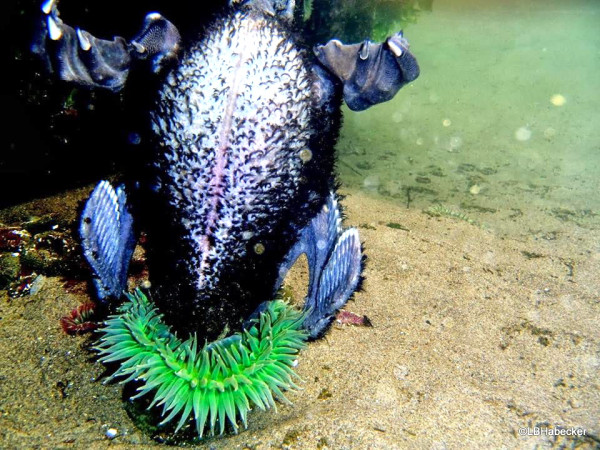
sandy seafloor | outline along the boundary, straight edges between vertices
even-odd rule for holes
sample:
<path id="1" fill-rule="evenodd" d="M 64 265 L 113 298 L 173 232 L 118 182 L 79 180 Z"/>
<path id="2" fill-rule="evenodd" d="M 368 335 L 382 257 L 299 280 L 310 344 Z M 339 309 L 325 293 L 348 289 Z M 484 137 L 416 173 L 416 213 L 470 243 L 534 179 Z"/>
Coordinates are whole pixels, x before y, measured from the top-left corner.
<path id="1" fill-rule="evenodd" d="M 346 123 L 338 148 L 341 179 L 344 184 L 347 225 L 358 226 L 368 258 L 364 288 L 347 306 L 348 311 L 367 315 L 374 327 L 334 326 L 324 339 L 312 344 L 301 355 L 298 372 L 304 380 L 301 391 L 288 394 L 294 406 L 278 405 L 278 413 L 253 411 L 248 430 L 240 434 L 207 440 L 204 448 L 600 448 L 600 210 L 598 105 L 600 101 L 598 4 L 586 1 L 518 2 L 435 1 L 433 13 L 422 13 L 417 24 L 405 30 L 422 65 L 422 76 L 391 102 L 359 115 L 346 112 Z M 47 278 L 37 295 L 12 299 L 0 291 L 0 448 L 64 448 L 147 447 L 161 445 L 139 430 L 125 412 L 120 384 L 102 385 L 106 372 L 89 349 L 94 338 L 65 336 L 58 319 L 87 299 L 84 289 L 66 291 L 60 278 Z M 18 207 L 23 215 L 57 213 L 74 222 L 77 204 L 92 187 Z M 519 437 L 521 427 L 585 429 L 586 438 Z M 432 217 L 423 211 L 438 204 L 472 219 L 473 223 L 454 217 Z M 293 289 L 302 292 L 302 269 L 291 280 Z M 109 427 L 119 431 L 113 441 L 104 436 Z M 555 95 L 564 97 L 561 105 L 551 103 Z"/>
<path id="2" fill-rule="evenodd" d="M 558 220 L 553 224 L 560 237 L 552 241 L 535 238 L 506 238 L 459 219 L 432 217 L 416 209 L 400 209 L 392 203 L 354 191 L 346 197 L 347 224 L 359 227 L 368 257 L 365 288 L 346 306 L 349 311 L 368 316 L 374 327 L 334 326 L 324 339 L 312 344 L 302 353 L 297 371 L 303 379 L 302 390 L 288 394 L 293 406 L 278 405 L 278 413 L 254 411 L 247 432 L 206 441 L 205 448 L 493 448 L 578 446 L 591 449 L 600 445 L 600 334 L 599 330 L 600 240 L 598 229 L 571 227 Z M 134 426 L 123 406 L 121 384 L 102 385 L 105 369 L 89 350 L 93 338 L 66 336 L 59 326 L 59 318 L 86 299 L 86 293 L 66 293 L 59 278 L 48 278 L 35 296 L 12 299 L 3 294 L 0 298 L 0 428 L 3 448 L 93 448 L 165 445 L 156 443 Z M 588 437 L 577 440 L 544 436 L 519 437 L 520 427 L 584 428 Z M 60 204 L 64 212 L 73 214 L 76 200 L 85 194 L 80 190 L 69 196 L 43 202 L 45 209 Z M 112 440 L 105 437 L 107 428 L 117 428 L 118 436 Z M 299 269 L 292 286 L 300 291 L 302 274 Z"/>

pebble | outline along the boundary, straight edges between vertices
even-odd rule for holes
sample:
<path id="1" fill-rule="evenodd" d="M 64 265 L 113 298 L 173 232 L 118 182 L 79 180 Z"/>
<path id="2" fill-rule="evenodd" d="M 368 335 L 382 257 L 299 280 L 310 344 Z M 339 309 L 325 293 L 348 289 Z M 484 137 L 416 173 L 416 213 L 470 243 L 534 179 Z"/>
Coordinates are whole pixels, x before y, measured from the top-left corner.
<path id="1" fill-rule="evenodd" d="M 570 399 L 568 402 L 571 407 L 575 409 L 581 408 L 583 406 L 582 402 L 579 401 L 575 399 Z"/>
<path id="2" fill-rule="evenodd" d="M 29 293 L 31 295 L 36 295 L 40 290 L 44 283 L 45 279 L 44 275 L 39 275 L 32 281 Z"/>

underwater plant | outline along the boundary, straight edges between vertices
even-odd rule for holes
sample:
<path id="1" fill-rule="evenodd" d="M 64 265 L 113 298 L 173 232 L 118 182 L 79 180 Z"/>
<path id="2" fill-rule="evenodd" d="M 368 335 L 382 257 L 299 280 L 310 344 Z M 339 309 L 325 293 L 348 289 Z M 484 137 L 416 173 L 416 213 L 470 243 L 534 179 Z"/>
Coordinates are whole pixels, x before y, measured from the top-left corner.
<path id="1" fill-rule="evenodd" d="M 205 428 L 210 426 L 210 434 L 214 436 L 217 420 L 219 423 L 219 434 L 223 434 L 227 420 L 236 434 L 238 430 L 238 416 L 247 429 L 247 413 L 255 406 L 263 410 L 276 407 L 273 394 L 280 400 L 289 404 L 282 391 L 298 388 L 292 379 L 297 376 L 293 370 L 297 353 L 304 347 L 308 334 L 302 327 L 304 315 L 280 299 L 271 301 L 258 318 L 251 319 L 250 325 L 242 331 L 199 348 L 196 335 L 182 342 L 164 322 L 151 300 L 139 289 L 127 295 L 127 301 L 119 308 L 119 314 L 111 316 L 100 331 L 103 335 L 96 348 L 100 353 L 102 363 L 120 361 L 120 366 L 106 382 L 119 377 L 126 377 L 121 383 L 137 380 L 143 382 L 133 400 L 155 391 L 150 407 L 162 406 L 162 426 L 179 415 L 175 434 L 193 416 L 198 437 L 203 438 Z"/>
<path id="2" fill-rule="evenodd" d="M 461 212 L 453 210 L 441 204 L 437 204 L 430 207 L 426 210 L 424 210 L 425 213 L 433 217 L 447 217 L 459 220 L 461 220 L 473 225 L 480 226 L 477 222 L 469 217 L 465 214 Z"/>
<path id="3" fill-rule="evenodd" d="M 312 43 L 317 43 L 334 37 L 344 42 L 354 42 L 369 39 L 380 42 L 392 33 L 404 28 L 408 25 L 416 23 L 422 11 L 431 11 L 433 6 L 433 0 L 375 0 L 367 2 L 339 0 L 303 0 L 299 9 L 303 21 L 307 39 Z"/>

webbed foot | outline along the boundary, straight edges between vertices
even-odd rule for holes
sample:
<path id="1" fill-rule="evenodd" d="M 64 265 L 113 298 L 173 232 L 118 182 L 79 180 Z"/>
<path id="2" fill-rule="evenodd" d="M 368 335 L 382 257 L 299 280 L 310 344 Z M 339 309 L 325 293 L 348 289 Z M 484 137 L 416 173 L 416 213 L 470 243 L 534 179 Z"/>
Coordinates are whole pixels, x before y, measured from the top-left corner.
<path id="1" fill-rule="evenodd" d="M 310 338 L 314 339 L 320 336 L 326 331 L 333 320 L 337 311 L 343 306 L 358 287 L 362 270 L 362 251 L 357 229 L 353 228 L 342 230 L 340 212 L 335 194 L 331 193 L 326 203 L 316 217 L 302 230 L 298 241 L 287 255 L 279 270 L 280 274 L 277 287 L 281 285 L 286 274 L 301 254 L 306 254 L 309 268 L 309 287 L 304 309 L 308 314 L 304 322 L 304 328 L 309 332 Z"/>
<path id="2" fill-rule="evenodd" d="M 357 111 L 364 110 L 375 104 L 391 100 L 402 86 L 418 77 L 419 73 L 419 67 L 415 58 L 409 51 L 409 43 L 400 32 L 388 38 L 384 43 L 374 43 L 366 39 L 363 43 L 347 45 L 337 40 L 331 40 L 327 44 L 314 47 L 314 51 L 320 63 L 342 82 L 344 98 L 350 109 Z"/>
<path id="3" fill-rule="evenodd" d="M 94 272 L 94 281 L 97 291 L 97 295 L 100 300 L 105 300 L 110 297 L 119 298 L 126 289 L 129 264 L 135 247 L 136 241 L 133 229 L 133 219 L 128 210 L 126 196 L 122 185 L 115 190 L 108 181 L 102 181 L 96 187 L 87 201 L 81 217 L 80 230 L 84 255 Z"/>
<path id="4" fill-rule="evenodd" d="M 43 59 L 48 71 L 57 74 L 60 79 L 92 88 L 104 88 L 116 92 L 124 87 L 133 60 L 149 60 L 155 73 L 161 69 L 167 61 L 175 58 L 179 49 L 180 36 L 175 26 L 157 13 L 147 14 L 142 29 L 136 37 L 128 42 L 123 37 L 117 36 L 111 41 L 97 38 L 88 32 L 65 24 L 60 18 L 56 4 L 57 0 L 46 0 L 42 6 L 43 17 L 40 31 L 32 47 L 32 51 Z"/>

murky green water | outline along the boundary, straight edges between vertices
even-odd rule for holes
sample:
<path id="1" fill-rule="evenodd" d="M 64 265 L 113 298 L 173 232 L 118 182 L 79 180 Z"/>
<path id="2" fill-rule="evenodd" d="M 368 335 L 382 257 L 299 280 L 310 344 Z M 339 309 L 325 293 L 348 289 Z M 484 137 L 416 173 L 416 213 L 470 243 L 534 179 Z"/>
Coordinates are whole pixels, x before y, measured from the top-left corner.
<path id="1" fill-rule="evenodd" d="M 374 195 L 390 197 L 400 207 L 426 209 L 438 203 L 469 216 L 497 233 L 513 235 L 536 233 L 546 236 L 558 227 L 573 224 L 584 227 L 597 227 L 600 223 L 599 169 L 600 165 L 600 54 L 600 1 L 465 1 L 435 0 L 431 11 L 420 11 L 417 23 L 406 27 L 405 32 L 420 63 L 421 77 L 401 91 L 394 100 L 361 113 L 345 112 L 345 124 L 339 146 L 341 179 L 346 186 L 367 190 Z"/>

